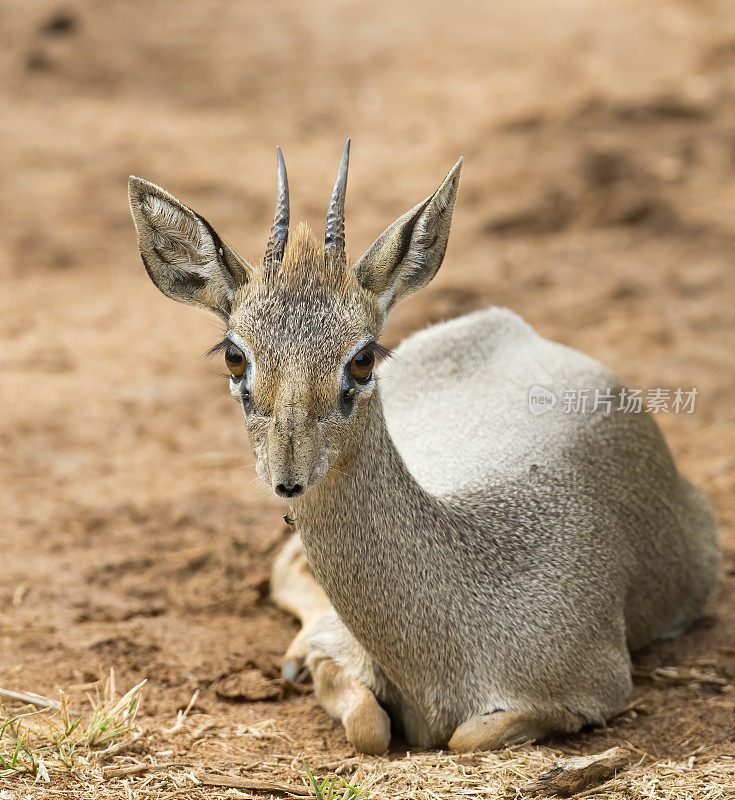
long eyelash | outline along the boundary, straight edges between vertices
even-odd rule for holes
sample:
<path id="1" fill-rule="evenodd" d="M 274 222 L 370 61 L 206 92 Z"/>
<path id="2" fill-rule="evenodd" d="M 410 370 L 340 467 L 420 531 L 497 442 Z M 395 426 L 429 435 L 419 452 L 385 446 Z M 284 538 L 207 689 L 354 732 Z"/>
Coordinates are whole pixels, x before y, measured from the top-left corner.
<path id="1" fill-rule="evenodd" d="M 388 348 L 385 347 L 377 342 L 372 342 L 366 345 L 365 349 L 371 351 L 374 355 L 378 356 L 383 359 L 390 358 L 394 356 L 394 352 Z"/>
<path id="2" fill-rule="evenodd" d="M 205 360 L 218 353 L 219 352 L 223 351 L 232 344 L 229 339 L 225 338 L 206 352 L 203 357 Z"/>

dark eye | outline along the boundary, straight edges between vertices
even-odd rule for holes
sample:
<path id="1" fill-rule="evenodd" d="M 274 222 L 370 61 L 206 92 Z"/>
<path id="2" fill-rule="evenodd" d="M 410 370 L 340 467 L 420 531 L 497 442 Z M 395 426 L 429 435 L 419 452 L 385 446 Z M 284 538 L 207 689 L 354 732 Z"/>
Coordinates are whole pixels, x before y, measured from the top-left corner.
<path id="1" fill-rule="evenodd" d="M 236 377 L 240 377 L 245 374 L 247 367 L 247 362 L 245 356 L 241 350 L 230 343 L 225 350 L 225 360 L 228 370 Z"/>
<path id="2" fill-rule="evenodd" d="M 356 355 L 352 360 L 350 364 L 350 372 L 354 379 L 360 383 L 367 383 L 371 376 L 375 360 L 373 353 L 369 351 L 365 350 Z"/>

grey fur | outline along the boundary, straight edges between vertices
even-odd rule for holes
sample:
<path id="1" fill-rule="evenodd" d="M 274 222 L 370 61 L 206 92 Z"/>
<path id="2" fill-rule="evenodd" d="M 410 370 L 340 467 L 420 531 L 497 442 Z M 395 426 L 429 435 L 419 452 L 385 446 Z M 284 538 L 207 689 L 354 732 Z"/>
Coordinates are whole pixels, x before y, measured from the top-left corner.
<path id="1" fill-rule="evenodd" d="M 407 340 L 382 370 L 372 412 L 351 478 L 323 492 L 318 486 L 294 504 L 299 530 L 314 574 L 335 606 L 312 635 L 310 645 L 369 687 L 403 720 L 410 743 L 441 746 L 467 719 L 500 710 L 571 711 L 587 723 L 603 723 L 627 705 L 631 686 L 629 652 L 659 638 L 681 634 L 699 616 L 716 579 L 719 561 L 712 516 L 704 499 L 678 471 L 652 417 L 645 413 L 564 414 L 560 408 L 538 417 L 528 410 L 528 388 L 541 384 L 561 397 L 565 388 L 620 389 L 620 380 L 591 358 L 542 338 L 508 309 L 490 309 L 427 329 Z"/>

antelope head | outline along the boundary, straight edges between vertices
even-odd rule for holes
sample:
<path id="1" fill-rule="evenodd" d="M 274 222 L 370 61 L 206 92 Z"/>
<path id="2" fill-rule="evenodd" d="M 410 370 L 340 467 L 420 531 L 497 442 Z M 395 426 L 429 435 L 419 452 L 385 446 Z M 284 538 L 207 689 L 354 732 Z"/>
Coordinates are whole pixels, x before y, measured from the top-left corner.
<path id="1" fill-rule="evenodd" d="M 297 497 L 322 480 L 330 468 L 346 471 L 359 446 L 375 386 L 374 364 L 386 351 L 378 342 L 390 310 L 402 299 L 430 282 L 444 258 L 462 163 L 460 158 L 436 191 L 389 226 L 356 262 L 351 263 L 346 254 L 344 216 L 350 141 L 345 146 L 329 206 L 323 245 L 303 222 L 289 238 L 290 211 L 287 174 L 281 149 L 277 149 L 278 182 L 275 217 L 263 258 L 254 263 L 244 260 L 202 217 L 156 185 L 136 177 L 129 178 L 129 197 L 143 263 L 154 284 L 170 298 L 214 312 L 226 325 L 224 338 L 211 352 L 222 351 L 230 377 L 230 391 L 242 406 L 259 477 L 281 497 Z"/>

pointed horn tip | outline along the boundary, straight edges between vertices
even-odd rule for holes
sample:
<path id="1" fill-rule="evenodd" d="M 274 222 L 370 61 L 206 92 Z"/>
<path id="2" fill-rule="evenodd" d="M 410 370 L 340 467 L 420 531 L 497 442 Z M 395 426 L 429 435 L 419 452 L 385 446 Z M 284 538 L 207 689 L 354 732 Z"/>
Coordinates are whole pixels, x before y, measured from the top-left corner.
<path id="1" fill-rule="evenodd" d="M 277 146 L 277 174 L 279 190 L 285 192 L 285 201 L 287 207 L 288 205 L 288 183 L 286 166 L 284 157 L 280 146 Z"/>

